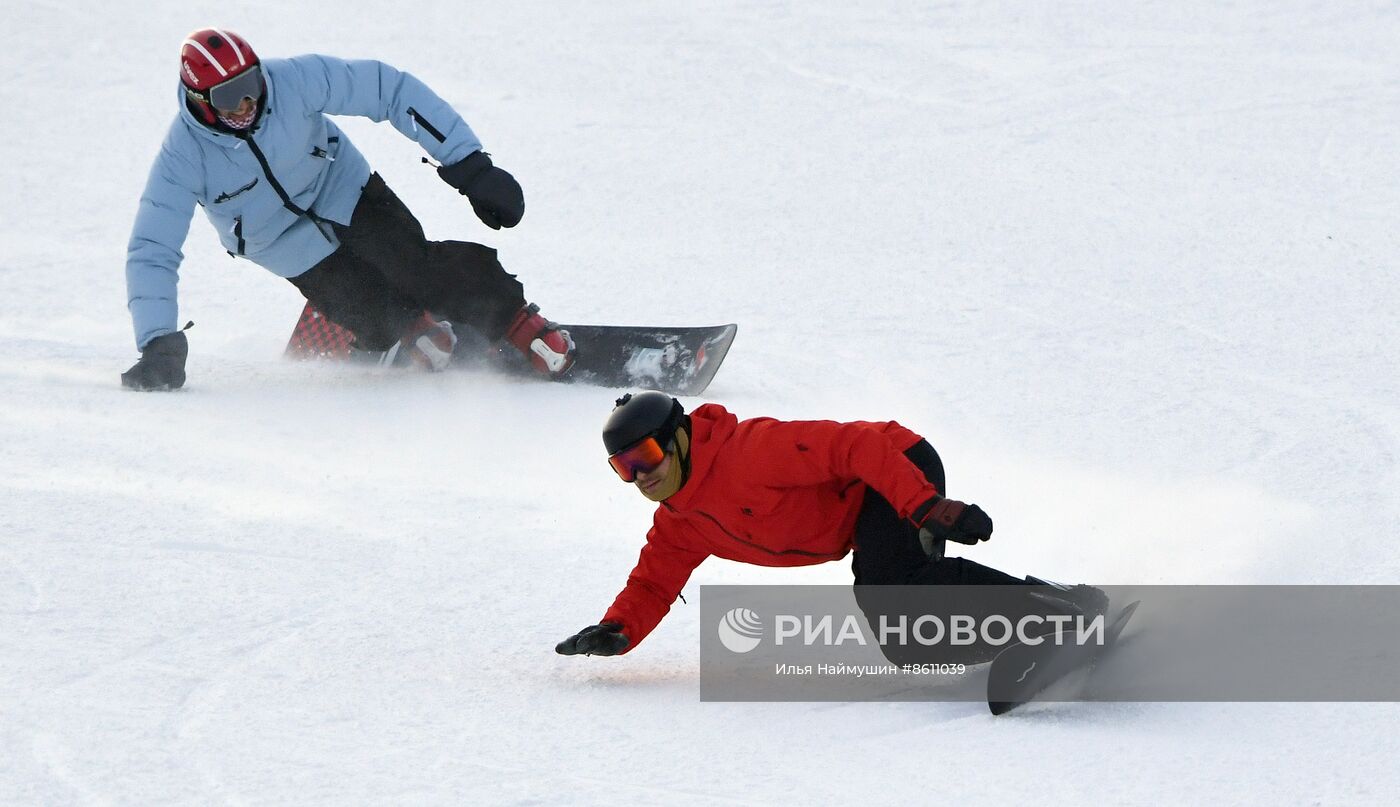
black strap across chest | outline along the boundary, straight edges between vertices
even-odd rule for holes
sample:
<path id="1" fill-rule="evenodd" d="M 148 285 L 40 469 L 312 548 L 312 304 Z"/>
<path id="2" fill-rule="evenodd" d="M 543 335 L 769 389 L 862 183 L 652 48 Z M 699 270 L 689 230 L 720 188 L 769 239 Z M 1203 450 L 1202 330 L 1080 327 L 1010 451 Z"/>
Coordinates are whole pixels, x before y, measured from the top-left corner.
<path id="1" fill-rule="evenodd" d="M 245 142 L 258 162 L 267 180 L 282 202 L 284 207 L 298 216 L 305 216 L 317 222 L 326 221 L 311 210 L 302 208 L 294 203 L 285 189 L 275 176 L 266 157 L 254 140 L 250 133 L 236 135 Z"/>

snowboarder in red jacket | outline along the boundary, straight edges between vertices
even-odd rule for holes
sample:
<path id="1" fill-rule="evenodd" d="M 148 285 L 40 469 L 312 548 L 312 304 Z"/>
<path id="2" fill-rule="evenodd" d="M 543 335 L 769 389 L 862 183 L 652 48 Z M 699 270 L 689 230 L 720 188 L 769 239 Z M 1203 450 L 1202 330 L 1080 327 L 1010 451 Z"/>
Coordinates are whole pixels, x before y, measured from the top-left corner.
<path id="1" fill-rule="evenodd" d="M 635 648 L 662 620 L 694 569 L 710 555 L 765 566 L 801 566 L 840 560 L 853 551 L 855 585 L 1035 585 L 1039 591 L 1046 583 L 1033 577 L 1024 580 L 961 558 L 943 557 L 946 541 L 973 544 L 990 539 L 994 523 L 980 507 L 946 497 L 942 462 L 928 441 L 895 422 L 780 421 L 772 418 L 739 419 L 719 405 L 705 404 L 688 416 L 679 402 L 664 393 L 649 391 L 620 398 L 603 431 L 613 471 L 659 505 L 636 567 L 602 620 L 558 644 L 558 654 L 617 655 Z M 1104 593 L 1087 585 L 1060 589 L 1066 611 L 1104 610 Z"/>

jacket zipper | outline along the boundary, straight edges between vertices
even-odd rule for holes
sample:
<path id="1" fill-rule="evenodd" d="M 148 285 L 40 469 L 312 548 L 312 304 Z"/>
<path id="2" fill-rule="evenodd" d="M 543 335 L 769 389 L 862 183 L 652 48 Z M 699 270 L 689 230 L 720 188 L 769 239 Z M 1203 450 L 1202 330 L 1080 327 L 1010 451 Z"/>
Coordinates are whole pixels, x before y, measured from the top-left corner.
<path id="1" fill-rule="evenodd" d="M 413 107 L 409 107 L 407 111 L 413 120 L 439 142 L 445 142 L 445 136 L 419 113 Z"/>
<path id="2" fill-rule="evenodd" d="M 237 216 L 235 220 L 234 234 L 237 240 L 237 254 L 242 256 L 245 252 L 245 243 L 242 231 L 242 216 Z"/>
<path id="3" fill-rule="evenodd" d="M 281 200 L 285 208 L 299 216 L 305 216 L 318 225 L 317 229 L 329 242 L 330 236 L 319 225 L 326 221 L 311 210 L 301 208 L 292 201 L 289 195 L 272 172 L 269 162 L 254 140 L 251 132 L 235 135 L 246 142 L 270 184 Z"/>
<path id="4" fill-rule="evenodd" d="M 291 199 L 289 195 L 273 173 L 265 156 L 250 134 L 239 135 L 249 146 L 251 151 L 274 190 L 282 201 L 284 207 L 299 216 L 311 216 L 310 212 L 297 206 Z"/>

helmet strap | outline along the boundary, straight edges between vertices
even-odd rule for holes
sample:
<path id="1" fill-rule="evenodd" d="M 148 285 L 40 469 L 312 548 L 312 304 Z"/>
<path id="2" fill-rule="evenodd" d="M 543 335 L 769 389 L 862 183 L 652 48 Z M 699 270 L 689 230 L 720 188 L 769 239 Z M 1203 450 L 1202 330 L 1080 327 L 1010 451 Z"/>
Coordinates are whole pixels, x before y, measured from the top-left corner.
<path id="1" fill-rule="evenodd" d="M 677 489 L 684 486 L 689 478 L 692 466 L 690 451 L 690 416 L 685 416 L 677 427 L 675 433 L 675 456 L 678 463 L 681 467 L 681 475 Z"/>
<path id="2" fill-rule="evenodd" d="M 678 426 L 674 435 L 674 444 L 676 456 L 689 466 L 689 453 L 690 443 L 689 434 L 684 424 Z"/>

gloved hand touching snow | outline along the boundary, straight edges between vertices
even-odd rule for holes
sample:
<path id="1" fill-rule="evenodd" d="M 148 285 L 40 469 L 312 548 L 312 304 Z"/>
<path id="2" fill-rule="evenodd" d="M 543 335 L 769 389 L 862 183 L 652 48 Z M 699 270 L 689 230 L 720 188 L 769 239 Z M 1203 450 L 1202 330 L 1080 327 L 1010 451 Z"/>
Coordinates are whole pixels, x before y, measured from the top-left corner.
<path id="1" fill-rule="evenodd" d="M 562 655 L 574 655 L 578 654 L 610 656 L 623 652 L 631 642 L 621 631 L 622 624 L 614 622 L 606 622 L 587 627 L 556 645 L 556 652 Z"/>
<path id="2" fill-rule="evenodd" d="M 122 386 L 137 390 L 172 390 L 181 388 L 186 380 L 185 367 L 188 350 L 187 338 L 182 330 L 153 338 L 146 345 L 138 362 L 121 375 Z"/>

